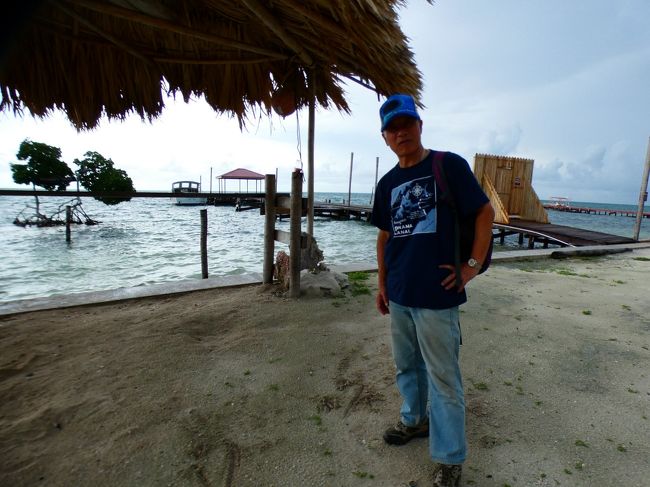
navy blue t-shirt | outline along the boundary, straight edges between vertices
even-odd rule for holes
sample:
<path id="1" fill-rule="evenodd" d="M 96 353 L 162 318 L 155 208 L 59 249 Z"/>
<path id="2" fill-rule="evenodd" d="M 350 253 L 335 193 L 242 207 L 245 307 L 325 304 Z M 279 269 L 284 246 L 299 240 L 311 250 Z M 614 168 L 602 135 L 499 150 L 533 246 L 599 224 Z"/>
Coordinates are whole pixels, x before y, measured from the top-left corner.
<path id="1" fill-rule="evenodd" d="M 384 259 L 387 272 L 387 291 L 389 300 L 404 306 L 438 309 L 443 309 L 459 305 L 467 301 L 465 292 L 458 293 L 455 288 L 447 292 L 441 284 L 450 271 L 438 267 L 442 264 L 454 264 L 454 226 L 453 213 L 447 204 L 439 201 L 440 190 L 436 184 L 433 172 L 433 150 L 428 156 L 414 167 L 402 168 L 398 164 L 382 177 L 377 185 L 371 223 L 377 227 L 390 233 L 390 237 L 386 245 Z M 466 160 L 454 153 L 446 153 L 443 164 L 450 191 L 454 196 L 459 213 L 465 215 L 472 214 L 489 201 L 472 172 Z"/>

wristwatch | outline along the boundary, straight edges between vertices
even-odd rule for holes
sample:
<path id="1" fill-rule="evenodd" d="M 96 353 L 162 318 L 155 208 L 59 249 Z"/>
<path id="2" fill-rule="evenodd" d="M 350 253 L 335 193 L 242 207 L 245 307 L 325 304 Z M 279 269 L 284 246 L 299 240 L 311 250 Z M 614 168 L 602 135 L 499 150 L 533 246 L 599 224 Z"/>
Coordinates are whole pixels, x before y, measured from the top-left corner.
<path id="1" fill-rule="evenodd" d="M 479 268 L 480 266 L 480 262 L 472 257 L 471 256 L 467 262 L 467 265 L 471 268 Z"/>

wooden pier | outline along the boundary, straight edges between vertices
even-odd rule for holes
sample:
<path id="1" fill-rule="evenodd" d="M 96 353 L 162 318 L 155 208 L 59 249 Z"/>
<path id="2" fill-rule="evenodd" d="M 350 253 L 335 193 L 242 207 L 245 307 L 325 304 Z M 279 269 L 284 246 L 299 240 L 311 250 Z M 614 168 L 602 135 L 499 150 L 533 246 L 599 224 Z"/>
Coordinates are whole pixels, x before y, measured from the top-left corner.
<path id="1" fill-rule="evenodd" d="M 584 207 L 578 207 L 570 205 L 552 204 L 543 204 L 545 209 L 549 210 L 574 213 L 578 213 L 600 215 L 625 216 L 628 217 L 636 217 L 637 210 L 610 209 L 606 208 Z M 644 218 L 650 218 L 650 212 L 641 213 Z"/>
<path id="2" fill-rule="evenodd" d="M 635 243 L 635 239 L 600 232 L 560 225 L 522 220 L 513 220 L 511 224 L 506 225 L 497 223 L 493 224 L 493 239 L 499 239 L 499 243 L 504 244 L 506 236 L 518 235 L 519 244 L 523 245 L 526 240 L 528 248 L 534 248 L 537 243 L 546 249 L 550 244 L 562 247 L 575 247 L 595 245 L 609 245 Z M 364 205 L 352 205 L 323 202 L 316 202 L 314 206 L 314 214 L 321 217 L 340 220 L 353 219 L 369 221 L 372 214 L 372 207 Z"/>
<path id="3" fill-rule="evenodd" d="M 349 205 L 342 203 L 318 202 L 314 202 L 314 215 L 333 219 L 342 220 L 352 219 L 369 221 L 372 214 L 372 207 L 367 205 Z"/>
<path id="4" fill-rule="evenodd" d="M 499 239 L 500 243 L 504 243 L 506 237 L 510 235 L 518 235 L 520 246 L 527 240 L 528 248 L 534 248 L 535 244 L 541 244 L 545 249 L 550 245 L 555 245 L 563 247 L 570 246 L 609 245 L 634 243 L 635 239 L 610 234 L 548 223 L 542 223 L 525 220 L 514 219 L 508 224 L 493 223 L 493 239 Z M 341 220 L 353 219 L 366 221 L 370 221 L 372 213 L 372 205 L 350 205 L 343 203 L 314 202 L 314 215 L 320 217 Z M 236 206 L 238 199 L 240 203 L 240 210 L 257 208 L 259 203 L 261 214 L 263 210 L 264 193 L 198 193 L 208 198 L 208 205 L 225 205 Z M 83 191 L 73 191 L 59 192 L 35 190 L 0 190 L 0 195 L 15 196 L 30 196 L 36 194 L 40 196 L 76 196 L 89 197 L 99 195 Z M 165 192 L 138 192 L 129 194 L 117 193 L 100 194 L 104 196 L 124 196 L 152 198 L 174 198 L 176 194 Z M 288 198 L 288 193 L 283 193 L 278 195 Z M 644 213 L 645 217 L 649 217 L 650 213 Z"/>
<path id="5" fill-rule="evenodd" d="M 534 248 L 535 244 L 540 243 L 545 249 L 550 245 L 557 245 L 563 247 L 575 247 L 595 245 L 607 245 L 635 243 L 635 240 L 631 238 L 567 226 L 521 220 L 516 220 L 507 225 L 495 223 L 492 227 L 498 231 L 492 238 L 499 238 L 499 243 L 503 244 L 506 236 L 513 235 L 518 235 L 520 245 L 524 245 L 524 239 L 528 239 L 528 248 Z"/>
<path id="6" fill-rule="evenodd" d="M 64 191 L 60 191 L 17 189 L 0 189 L 0 196 L 31 196 L 66 197 L 70 198 L 81 197 L 104 197 L 127 198 L 168 198 L 172 199 L 181 198 L 207 198 L 206 206 L 235 206 L 238 201 L 245 206 L 258 208 L 264 204 L 265 193 L 253 192 L 210 192 L 188 193 L 176 193 L 165 191 L 108 192 L 92 192 L 83 190 L 77 191 L 72 190 Z M 284 196 L 289 197 L 289 193 L 278 193 L 278 196 Z"/>

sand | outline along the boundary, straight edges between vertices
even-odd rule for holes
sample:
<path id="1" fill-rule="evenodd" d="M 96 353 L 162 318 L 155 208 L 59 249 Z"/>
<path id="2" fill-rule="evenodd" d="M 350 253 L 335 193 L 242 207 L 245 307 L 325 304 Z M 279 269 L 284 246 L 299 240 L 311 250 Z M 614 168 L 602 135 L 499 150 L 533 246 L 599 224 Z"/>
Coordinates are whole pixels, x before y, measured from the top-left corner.
<path id="1" fill-rule="evenodd" d="M 375 274 L 367 282 L 373 294 L 291 300 L 279 295 L 277 288 L 258 286 L 201 291 L 185 294 L 0 317 L 0 486 L 428 486 L 433 471 L 425 438 L 397 448 L 383 444 L 381 432 L 396 420 L 400 401 L 394 383 L 388 319 L 374 311 Z M 649 249 L 602 258 L 537 261 L 495 265 L 469 285 L 470 302 L 462 307 L 462 366 L 466 392 L 469 453 L 461 485 L 490 486 L 648 486 L 650 481 L 650 383 L 648 367 L 650 355 Z"/>

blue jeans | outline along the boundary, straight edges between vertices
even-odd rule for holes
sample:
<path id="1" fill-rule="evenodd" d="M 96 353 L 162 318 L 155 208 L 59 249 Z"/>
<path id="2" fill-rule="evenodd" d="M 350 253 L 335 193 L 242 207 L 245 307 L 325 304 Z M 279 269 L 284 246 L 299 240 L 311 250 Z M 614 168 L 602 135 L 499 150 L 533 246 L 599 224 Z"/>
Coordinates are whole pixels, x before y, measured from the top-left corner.
<path id="1" fill-rule="evenodd" d="M 440 310 L 406 307 L 390 301 L 390 308 L 393 354 L 397 371 L 396 382 L 403 400 L 400 412 L 402 421 L 405 425 L 414 426 L 429 417 L 430 425 L 430 454 L 434 461 L 446 464 L 459 464 L 465 461 L 467 450 L 465 436 L 465 402 L 459 362 L 460 332 L 457 307 Z M 427 412 L 427 400 L 430 406 Z"/>

